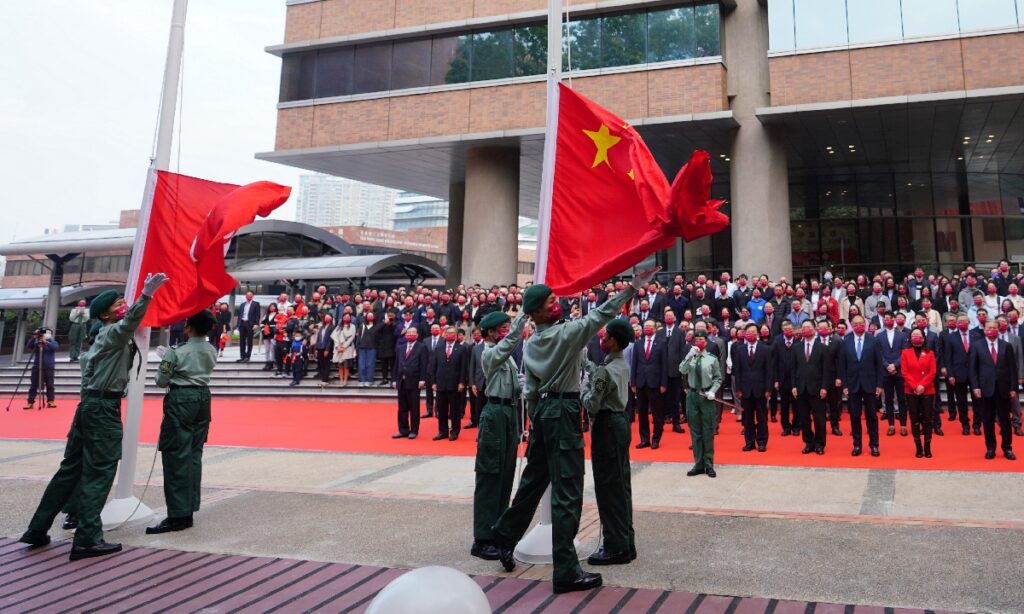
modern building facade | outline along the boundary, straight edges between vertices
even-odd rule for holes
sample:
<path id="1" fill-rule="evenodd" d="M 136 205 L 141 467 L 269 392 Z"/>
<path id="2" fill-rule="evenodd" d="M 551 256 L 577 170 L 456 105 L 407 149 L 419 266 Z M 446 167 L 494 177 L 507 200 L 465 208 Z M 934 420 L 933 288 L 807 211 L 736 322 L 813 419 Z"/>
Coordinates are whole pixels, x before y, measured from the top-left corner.
<path id="1" fill-rule="evenodd" d="M 297 202 L 296 221 L 318 227 L 346 225 L 391 229 L 395 204 L 399 191 L 346 178 L 327 175 L 301 175 Z"/>
<path id="2" fill-rule="evenodd" d="M 437 228 L 446 227 L 448 223 L 448 203 L 442 199 L 403 191 L 398 197 L 395 203 L 393 229 L 397 231 L 402 231 L 423 228 Z"/>
<path id="3" fill-rule="evenodd" d="M 851 272 L 924 266 L 951 271 L 969 263 L 1024 256 L 1024 0 L 614 0 L 570 3 L 564 31 L 564 63 L 572 86 L 625 118 L 637 128 L 669 177 L 700 147 L 712 153 L 713 196 L 728 199 L 729 230 L 657 255 L 668 270 L 728 270 L 777 276 L 816 271 L 827 264 Z M 289 0 L 284 42 L 267 49 L 283 58 L 275 150 L 258 157 L 316 171 L 370 182 L 449 200 L 449 272 L 454 282 L 501 282 L 515 277 L 517 215 L 536 217 L 543 145 L 547 0 Z"/>

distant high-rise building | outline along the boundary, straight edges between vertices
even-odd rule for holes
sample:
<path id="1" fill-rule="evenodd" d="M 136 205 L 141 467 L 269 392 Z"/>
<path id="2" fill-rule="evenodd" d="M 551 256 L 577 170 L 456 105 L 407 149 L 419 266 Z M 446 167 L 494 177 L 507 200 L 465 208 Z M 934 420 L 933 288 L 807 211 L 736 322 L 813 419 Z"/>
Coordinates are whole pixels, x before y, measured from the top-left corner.
<path id="1" fill-rule="evenodd" d="M 397 198 L 394 210 L 394 230 L 401 231 L 417 228 L 447 227 L 449 216 L 449 205 L 447 201 L 436 198 L 408 192 L 403 192 Z"/>
<path id="2" fill-rule="evenodd" d="M 391 229 L 395 202 L 400 191 L 348 179 L 326 175 L 302 175 L 300 179 L 296 221 L 320 227 L 343 226 L 358 226 Z"/>

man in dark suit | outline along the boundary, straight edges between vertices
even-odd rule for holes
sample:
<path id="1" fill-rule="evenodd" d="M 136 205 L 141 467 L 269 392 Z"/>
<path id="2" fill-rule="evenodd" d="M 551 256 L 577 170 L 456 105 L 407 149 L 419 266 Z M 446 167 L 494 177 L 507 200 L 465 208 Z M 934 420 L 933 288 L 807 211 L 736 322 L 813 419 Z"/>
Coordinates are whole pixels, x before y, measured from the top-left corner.
<path id="1" fill-rule="evenodd" d="M 604 361 L 605 355 L 601 348 L 601 342 L 605 334 L 604 328 L 598 330 L 598 332 L 587 344 L 586 349 L 587 359 L 597 365 L 601 365 Z"/>
<path id="2" fill-rule="evenodd" d="M 879 457 L 879 444 L 877 411 L 877 401 L 882 392 L 880 381 L 882 370 L 877 339 L 866 332 L 866 323 L 863 316 L 857 315 L 852 318 L 853 334 L 847 336 L 842 340 L 839 355 L 839 377 L 843 386 L 843 391 L 848 399 L 853 445 L 852 456 L 859 456 L 862 451 L 862 413 L 867 427 L 871 456 Z"/>
<path id="3" fill-rule="evenodd" d="M 841 339 L 833 334 L 831 321 L 827 318 L 823 318 L 817 323 L 819 338 L 826 349 L 826 359 L 829 363 L 836 379 L 830 382 L 828 388 L 828 396 L 826 400 L 827 414 L 833 436 L 843 436 L 839 428 L 842 406 L 842 384 L 838 377 L 838 365 Z"/>
<path id="4" fill-rule="evenodd" d="M 313 344 L 313 350 L 315 354 L 321 386 L 325 386 L 329 383 L 332 370 L 332 362 L 334 351 L 334 342 L 331 335 L 334 331 L 333 318 L 329 315 L 325 315 L 323 323 L 317 326 L 317 330 L 314 337 Z"/>
<path id="5" fill-rule="evenodd" d="M 445 439 L 456 441 L 461 430 L 461 421 L 465 405 L 465 394 L 469 378 L 470 348 L 457 341 L 457 329 L 450 325 L 444 332 L 445 341 L 436 347 L 433 359 L 432 385 L 435 393 L 436 405 L 436 413 L 439 425 L 438 434 L 434 437 L 434 441 Z"/>
<path id="6" fill-rule="evenodd" d="M 801 326 L 802 341 L 797 344 L 793 353 L 792 376 L 793 384 L 792 393 L 795 400 L 805 446 L 802 451 L 805 455 L 814 452 L 820 455 L 824 454 L 826 442 L 826 418 L 825 403 L 828 391 L 828 386 L 834 378 L 824 345 L 816 337 L 814 325 L 810 320 L 805 320 Z"/>
<path id="7" fill-rule="evenodd" d="M 436 323 L 427 328 L 427 332 L 423 333 L 423 326 L 419 327 L 419 337 L 426 346 L 429 364 L 428 368 L 425 392 L 426 402 L 426 410 L 422 417 L 433 417 L 435 413 L 435 396 L 433 386 L 434 361 L 437 347 L 442 344 L 440 326 Z"/>
<path id="8" fill-rule="evenodd" d="M 907 422 L 906 403 L 903 379 L 901 372 L 901 354 L 903 349 L 907 347 L 909 342 L 907 336 L 895 328 L 895 321 L 892 313 L 886 312 L 883 317 L 883 328 L 876 333 L 883 368 L 882 385 L 884 396 L 884 417 L 889 422 L 888 435 L 893 435 L 895 431 L 895 421 L 897 417 L 897 410 L 894 406 L 894 401 L 898 400 L 898 416 L 901 427 L 901 435 L 907 435 L 906 426 Z"/>
<path id="9" fill-rule="evenodd" d="M 260 304 L 254 300 L 254 294 L 251 292 L 247 292 L 245 298 L 246 300 L 238 307 L 236 315 L 237 319 L 236 327 L 239 332 L 239 336 L 240 358 L 235 362 L 249 362 L 252 350 L 254 331 L 259 324 L 261 315 Z"/>
<path id="10" fill-rule="evenodd" d="M 947 385 L 950 390 L 949 420 L 953 421 L 959 416 L 963 435 L 970 435 L 972 422 L 968 413 L 968 404 L 970 365 L 970 349 L 978 340 L 970 331 L 969 315 L 960 312 L 956 317 L 957 329 L 945 332 L 943 363 Z M 974 409 L 973 426 L 975 435 L 981 435 L 981 419 L 976 405 Z"/>
<path id="11" fill-rule="evenodd" d="M 771 340 L 774 339 L 781 335 L 782 325 L 786 318 L 779 317 L 775 312 L 775 307 L 773 303 L 767 302 L 764 307 L 764 315 L 762 324 L 769 326 Z"/>
<path id="12" fill-rule="evenodd" d="M 395 383 L 398 399 L 398 422 L 399 432 L 391 437 L 395 439 L 406 437 L 413 439 L 417 438 L 420 419 L 419 411 L 420 391 L 425 388 L 430 361 L 426 345 L 418 340 L 418 331 L 412 326 L 406 332 L 406 349 L 397 355 L 397 364 L 395 370 Z"/>
<path id="13" fill-rule="evenodd" d="M 631 386 L 637 396 L 637 414 L 639 421 L 640 442 L 635 447 L 639 449 L 648 447 L 658 449 L 664 426 L 663 407 L 663 396 L 667 389 L 667 367 L 666 344 L 658 339 L 655 334 L 655 321 L 647 320 L 644 324 L 643 337 L 636 343 L 632 353 Z M 648 414 L 653 420 L 654 429 L 652 438 Z"/>
<path id="14" fill-rule="evenodd" d="M 734 394 L 741 403 L 743 410 L 742 420 L 745 440 L 743 451 L 752 451 L 756 445 L 759 452 L 765 452 L 768 439 L 768 425 L 767 402 L 774 384 L 772 372 L 772 359 L 770 346 L 759 342 L 758 325 L 749 323 L 744 331 L 744 342 L 734 344 L 733 348 L 739 348 L 733 359 L 733 375 L 735 379 L 735 387 Z"/>
<path id="15" fill-rule="evenodd" d="M 782 436 L 800 435 L 800 425 L 796 412 L 794 399 L 791 393 L 793 387 L 792 380 L 792 369 L 794 349 L 797 343 L 792 322 L 782 319 L 781 333 L 772 344 L 774 387 L 779 397 L 780 418 L 782 426 Z"/>
<path id="16" fill-rule="evenodd" d="M 1002 451 L 1007 460 L 1015 460 L 1012 445 L 1013 432 L 1011 423 L 1012 403 L 1016 401 L 1017 393 L 1017 363 L 1012 346 L 999 338 L 999 332 L 995 321 L 991 320 L 985 323 L 985 341 L 972 345 L 970 353 L 970 383 L 975 402 L 981 414 L 986 448 L 985 459 L 994 459 L 996 446 L 995 421 L 999 421 Z"/>
<path id="17" fill-rule="evenodd" d="M 671 419 L 673 433 L 685 433 L 681 425 L 682 377 L 679 367 L 685 354 L 682 349 L 686 346 L 685 335 L 676 324 L 676 316 L 672 308 L 666 307 L 664 311 L 664 320 L 665 326 L 655 334 L 664 344 L 666 349 L 667 388 L 664 397 L 664 412 L 666 421 Z"/>
<path id="18" fill-rule="evenodd" d="M 478 426 L 482 410 L 485 404 L 485 398 L 486 380 L 482 364 L 482 355 L 485 345 L 482 341 L 468 346 L 470 359 L 468 383 L 470 388 L 470 421 L 464 428 L 472 429 Z M 518 351 L 521 361 L 522 349 L 521 342 L 512 353 Z"/>

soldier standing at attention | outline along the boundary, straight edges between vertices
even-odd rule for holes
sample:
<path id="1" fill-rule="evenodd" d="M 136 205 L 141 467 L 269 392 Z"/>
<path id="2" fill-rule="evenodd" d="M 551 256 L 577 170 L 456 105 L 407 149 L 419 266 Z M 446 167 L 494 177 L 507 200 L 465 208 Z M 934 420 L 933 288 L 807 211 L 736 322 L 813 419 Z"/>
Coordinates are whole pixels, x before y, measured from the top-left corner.
<path id="1" fill-rule="evenodd" d="M 48 531 L 55 517 L 74 495 L 78 523 L 70 555 L 71 561 L 115 553 L 121 550 L 121 544 L 112 544 L 104 542 L 100 514 L 113 482 L 121 455 L 122 436 L 121 403 L 138 350 L 133 341 L 133 335 L 143 319 L 154 294 L 168 279 L 163 273 L 148 274 L 139 299 L 129 308 L 123 298 L 113 291 L 104 292 L 91 302 L 89 316 L 99 320 L 102 326 L 88 352 L 83 355 L 82 396 L 72 423 L 64 456 L 59 469 L 48 485 L 36 511 L 20 541 L 36 547 L 50 543 Z"/>
<path id="2" fill-rule="evenodd" d="M 486 381 L 486 389 L 477 392 L 487 400 L 480 414 L 475 468 L 476 478 L 473 503 L 474 519 L 473 527 L 474 539 L 470 554 L 485 560 L 498 560 L 499 552 L 493 540 L 492 527 L 508 506 L 512 494 L 517 444 L 519 436 L 516 421 L 516 409 L 521 390 L 517 368 L 512 355 L 521 338 L 523 329 L 528 318 L 522 311 L 511 324 L 509 316 L 501 312 L 493 312 L 481 319 L 481 330 L 487 336 L 480 361 Z"/>
<path id="3" fill-rule="evenodd" d="M 679 366 L 681 373 L 688 378 L 690 388 L 686 398 L 687 420 L 689 424 L 695 464 L 686 474 L 690 477 L 706 473 L 711 479 L 716 477 L 713 460 L 714 450 L 714 440 L 718 413 L 715 406 L 715 396 L 721 386 L 722 376 L 718 358 L 707 351 L 707 332 L 699 329 L 694 334 L 694 345 Z"/>
<path id="4" fill-rule="evenodd" d="M 638 289 L 650 281 L 659 268 L 637 274 L 629 288 L 577 320 L 563 323 L 561 305 L 549 286 L 537 283 L 524 292 L 523 310 L 537 323 L 537 330 L 526 347 L 523 362 L 526 378 L 525 395 L 532 426 L 525 470 L 513 502 L 498 520 L 493 529 L 503 567 L 508 571 L 514 569 L 513 547 L 525 533 L 547 487 L 551 486 L 553 574 L 553 589 L 555 593 L 586 590 L 601 586 L 601 575 L 582 571 L 573 542 L 579 527 L 582 503 L 584 460 L 579 386 L 582 372 L 582 350 L 601 327 L 615 317 L 626 303 L 633 299 Z"/>
<path id="5" fill-rule="evenodd" d="M 82 343 L 88 332 L 89 311 L 86 306 L 86 301 L 80 300 L 75 308 L 71 310 L 69 317 L 70 324 L 69 337 L 69 358 L 71 362 L 77 362 L 81 351 Z"/>
<path id="6" fill-rule="evenodd" d="M 207 438 L 211 417 L 210 375 L 217 362 L 217 351 L 204 339 L 217 322 L 216 317 L 207 309 L 187 318 L 185 328 L 188 341 L 164 352 L 155 380 L 158 387 L 170 388 L 163 401 L 163 416 L 158 444 L 164 475 L 164 492 L 168 516 L 159 523 L 146 529 L 147 535 L 183 530 L 193 526 L 193 512 L 199 511 L 203 445 Z"/>
<path id="7" fill-rule="evenodd" d="M 599 551 L 587 558 L 590 565 L 606 565 L 627 564 L 636 558 L 636 553 L 632 514 L 631 478 L 629 452 L 631 430 L 625 411 L 629 388 L 629 366 L 623 358 L 623 348 L 628 347 L 633 337 L 633 331 L 626 321 L 616 318 L 607 325 L 601 343 L 601 351 L 607 356 L 599 367 L 588 361 L 586 368 L 590 383 L 581 390 L 583 404 L 591 416 L 592 463 L 598 511 L 603 532 L 603 544 Z"/>

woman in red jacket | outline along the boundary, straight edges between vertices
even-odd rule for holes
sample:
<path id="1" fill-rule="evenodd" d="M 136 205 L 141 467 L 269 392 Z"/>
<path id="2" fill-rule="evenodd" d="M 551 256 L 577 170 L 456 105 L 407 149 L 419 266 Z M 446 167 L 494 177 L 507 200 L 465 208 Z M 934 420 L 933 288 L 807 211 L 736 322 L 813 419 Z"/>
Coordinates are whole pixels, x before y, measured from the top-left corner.
<path id="1" fill-rule="evenodd" d="M 934 405 L 936 366 L 935 354 L 925 344 L 926 339 L 923 330 L 915 328 L 911 333 L 910 340 L 911 346 L 903 350 L 901 356 L 901 369 L 904 380 L 905 391 L 913 435 L 916 447 L 916 457 L 932 458 L 931 445 L 934 416 Z M 921 436 L 923 431 L 924 438 L 923 447 Z"/>

